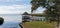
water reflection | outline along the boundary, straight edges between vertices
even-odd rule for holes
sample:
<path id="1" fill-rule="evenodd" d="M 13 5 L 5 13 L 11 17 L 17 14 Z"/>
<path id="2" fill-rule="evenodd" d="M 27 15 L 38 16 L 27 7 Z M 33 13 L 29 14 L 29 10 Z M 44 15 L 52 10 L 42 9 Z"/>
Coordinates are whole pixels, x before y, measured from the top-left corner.
<path id="1" fill-rule="evenodd" d="M 19 24 L 22 20 L 21 16 L 23 15 L 13 14 L 0 14 L 0 17 L 3 17 L 4 19 L 4 21 L 3 25 L 0 26 L 0 28 L 20 28 L 19 25 Z"/>
<path id="2" fill-rule="evenodd" d="M 4 22 L 3 25 L 0 26 L 0 28 L 20 28 L 19 23 L 15 22 Z"/>

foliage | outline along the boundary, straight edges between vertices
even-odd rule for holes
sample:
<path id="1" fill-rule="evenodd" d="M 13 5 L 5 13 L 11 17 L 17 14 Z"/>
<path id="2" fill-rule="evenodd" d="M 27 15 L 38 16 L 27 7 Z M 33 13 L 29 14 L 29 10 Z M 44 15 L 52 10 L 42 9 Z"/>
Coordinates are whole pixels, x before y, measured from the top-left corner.
<path id="1" fill-rule="evenodd" d="M 44 16 L 44 14 L 30 14 L 33 16 Z"/>
<path id="2" fill-rule="evenodd" d="M 51 19 L 55 20 L 53 19 L 57 20 L 55 19 L 59 20 L 60 14 L 60 0 L 32 0 L 31 2 L 32 8 L 31 12 L 32 12 L 38 8 L 38 7 L 42 6 L 42 7 L 47 9 L 44 11 L 45 13 L 45 17 L 46 17 L 50 18 L 51 16 Z"/>
<path id="3" fill-rule="evenodd" d="M 31 10 L 32 8 L 31 12 L 32 12 L 38 8 L 38 7 L 46 5 L 44 4 L 45 2 L 45 0 L 32 0 L 31 3 L 32 5 Z"/>
<path id="4" fill-rule="evenodd" d="M 4 20 L 1 16 L 0 18 L 0 25 L 2 25 L 4 21 Z"/>

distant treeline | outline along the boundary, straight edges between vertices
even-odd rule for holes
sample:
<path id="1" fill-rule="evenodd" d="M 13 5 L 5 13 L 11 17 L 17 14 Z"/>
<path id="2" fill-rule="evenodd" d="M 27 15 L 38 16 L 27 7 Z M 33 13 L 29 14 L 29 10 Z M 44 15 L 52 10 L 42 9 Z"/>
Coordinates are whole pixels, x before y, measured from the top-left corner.
<path id="1" fill-rule="evenodd" d="M 33 16 L 41 16 L 41 17 L 46 15 L 42 14 L 30 14 Z"/>

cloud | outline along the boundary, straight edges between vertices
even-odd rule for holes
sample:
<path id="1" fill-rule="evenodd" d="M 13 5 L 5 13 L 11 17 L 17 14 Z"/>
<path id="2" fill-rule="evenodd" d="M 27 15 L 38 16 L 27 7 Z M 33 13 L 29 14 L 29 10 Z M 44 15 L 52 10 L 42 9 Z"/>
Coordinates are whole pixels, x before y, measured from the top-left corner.
<path id="1" fill-rule="evenodd" d="M 46 8 L 40 7 L 38 9 L 33 12 L 37 14 L 38 13 L 43 13 L 44 11 L 45 9 L 46 11 Z"/>
<path id="2" fill-rule="evenodd" d="M 0 2 L 8 2 L 19 1 L 23 1 L 21 0 L 0 0 Z"/>
<path id="3" fill-rule="evenodd" d="M 10 5 L 8 6 L 0 6 L 0 14 L 19 14 L 25 12 L 25 11 L 30 12 L 30 9 L 31 5 Z"/>
<path id="4" fill-rule="evenodd" d="M 29 13 L 30 13 L 31 9 L 31 5 L 27 3 L 29 3 L 29 0 L 0 0 L 0 4 L 1 2 L 0 7 L 0 14 L 15 14 L 24 13 L 25 11 Z M 17 2 L 16 3 L 16 1 L 17 1 Z"/>
<path id="5" fill-rule="evenodd" d="M 22 8 L 26 8 L 26 6 L 22 5 L 11 5 L 7 6 L 0 6 L 0 10 L 5 10 L 3 11 L 11 9 L 9 10 L 15 10 L 16 9 L 17 10 Z"/>

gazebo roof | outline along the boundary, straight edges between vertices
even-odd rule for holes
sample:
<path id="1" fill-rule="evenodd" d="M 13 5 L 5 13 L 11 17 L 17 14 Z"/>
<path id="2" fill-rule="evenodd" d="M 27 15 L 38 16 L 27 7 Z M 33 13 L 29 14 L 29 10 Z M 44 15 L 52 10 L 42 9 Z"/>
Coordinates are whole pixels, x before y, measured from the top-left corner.
<path id="1" fill-rule="evenodd" d="M 26 12 L 25 12 L 21 15 L 31 15 L 29 14 Z"/>

